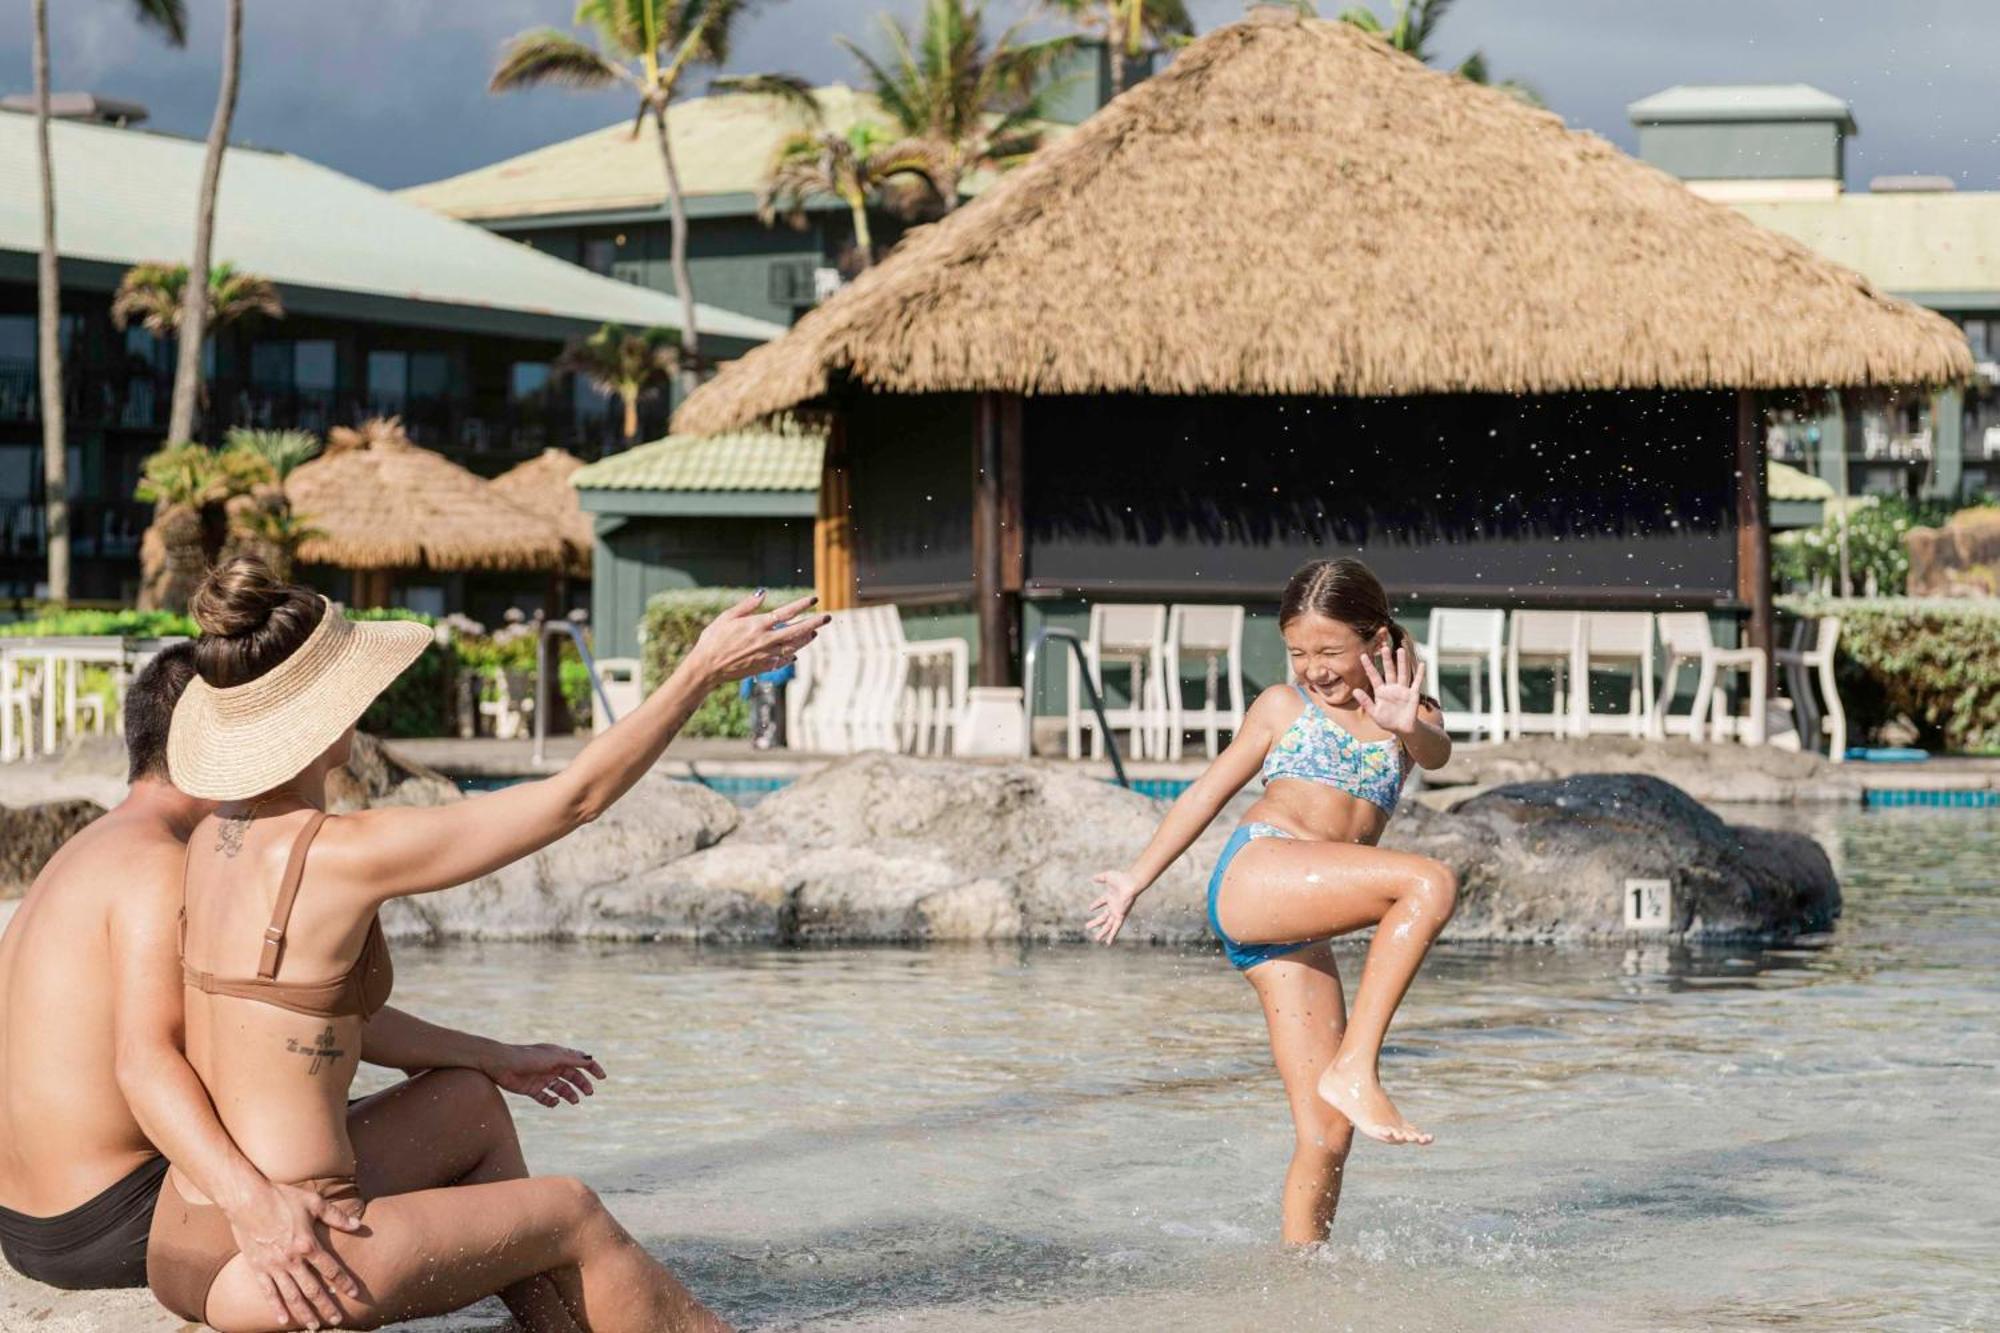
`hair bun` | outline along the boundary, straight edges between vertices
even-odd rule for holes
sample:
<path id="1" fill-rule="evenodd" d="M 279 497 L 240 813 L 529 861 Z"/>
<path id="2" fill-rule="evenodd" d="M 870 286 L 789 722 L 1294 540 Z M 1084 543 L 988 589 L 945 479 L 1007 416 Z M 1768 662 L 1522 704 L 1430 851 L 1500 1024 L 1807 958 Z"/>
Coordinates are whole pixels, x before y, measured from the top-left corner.
<path id="1" fill-rule="evenodd" d="M 241 554 L 211 568 L 190 601 L 190 612 L 203 634 L 234 638 L 250 635 L 263 627 L 277 609 L 287 603 L 296 589 L 280 580 L 261 558 Z"/>

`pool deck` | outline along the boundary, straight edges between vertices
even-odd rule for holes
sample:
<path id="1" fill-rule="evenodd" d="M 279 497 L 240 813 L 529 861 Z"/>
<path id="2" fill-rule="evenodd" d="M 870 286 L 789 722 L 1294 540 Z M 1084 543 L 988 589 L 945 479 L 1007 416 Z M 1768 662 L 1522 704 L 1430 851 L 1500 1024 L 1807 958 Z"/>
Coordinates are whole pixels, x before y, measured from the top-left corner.
<path id="1" fill-rule="evenodd" d="M 1430 777 L 1429 786 L 1458 793 L 1499 783 L 1585 772 L 1650 772 L 1669 779 L 1701 800 L 1778 800 L 1843 803 L 1894 803 L 1893 794 L 2000 793 L 2000 757 L 1942 757 L 1914 763 L 1829 763 L 1816 757 L 1772 749 L 1599 739 L 1575 742 L 1537 741 L 1459 744 L 1452 764 Z M 560 770 L 587 742 L 589 737 L 564 736 L 547 739 L 543 764 L 534 764 L 532 740 L 436 738 L 390 742 L 397 752 L 458 779 L 528 777 Z M 790 750 L 754 750 L 746 740 L 684 740 L 670 745 L 658 768 L 672 777 L 785 780 L 803 776 L 845 756 Z M 1134 781 L 1172 783 L 1193 780 L 1208 762 L 1198 747 L 1178 762 L 1127 760 L 1126 771 Z M 1114 775 L 1109 760 L 1083 760 L 1076 769 L 1108 780 Z M 1982 803 L 2000 797 L 1972 797 Z"/>

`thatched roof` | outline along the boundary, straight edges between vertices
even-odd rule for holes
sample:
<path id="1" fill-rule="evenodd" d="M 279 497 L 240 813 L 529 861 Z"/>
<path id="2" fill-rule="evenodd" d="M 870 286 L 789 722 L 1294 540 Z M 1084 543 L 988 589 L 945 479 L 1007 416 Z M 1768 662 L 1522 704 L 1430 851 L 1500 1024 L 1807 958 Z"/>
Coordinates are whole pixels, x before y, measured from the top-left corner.
<path id="1" fill-rule="evenodd" d="M 1377 395 L 1943 383 L 1971 375 L 1965 340 L 1946 319 L 1879 292 L 1860 277 L 1690 191 L 1668 175 L 1506 94 L 1427 67 L 1351 26 L 1267 8 L 1195 41 L 1175 61 L 950 217 L 909 234 L 897 252 L 772 342 L 735 361 L 687 401 L 675 429 L 708 434 L 817 398 L 843 378 L 880 390 Z"/>
<path id="2" fill-rule="evenodd" d="M 490 485 L 506 499 L 553 522 L 572 545 L 572 570 L 587 574 L 594 543 L 594 530 L 590 518 L 582 511 L 570 478 L 585 465 L 583 460 L 560 449 L 544 448 L 539 454 L 494 478 Z"/>
<path id="3" fill-rule="evenodd" d="M 561 572 L 574 553 L 555 522 L 506 498 L 488 482 L 438 454 L 412 444 L 394 419 L 371 422 L 359 430 L 334 429 L 325 453 L 293 470 L 284 485 L 294 511 L 322 535 L 300 545 L 300 560 L 353 569 L 512 570 Z"/>

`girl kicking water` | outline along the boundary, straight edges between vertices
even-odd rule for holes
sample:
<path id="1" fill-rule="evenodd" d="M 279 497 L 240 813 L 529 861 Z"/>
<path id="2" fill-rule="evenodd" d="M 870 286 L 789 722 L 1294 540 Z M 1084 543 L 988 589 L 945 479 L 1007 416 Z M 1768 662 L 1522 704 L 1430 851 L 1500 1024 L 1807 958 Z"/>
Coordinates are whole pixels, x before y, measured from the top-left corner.
<path id="1" fill-rule="evenodd" d="M 1266 789 L 1227 843 L 1207 888 L 1209 922 L 1227 955 L 1259 994 L 1295 1123 L 1296 1143 L 1283 1195 L 1283 1238 L 1293 1245 L 1322 1241 L 1332 1220 L 1353 1129 L 1389 1144 L 1429 1144 L 1433 1138 L 1404 1119 L 1379 1085 L 1378 1060 L 1389 1022 L 1430 946 L 1455 909 L 1457 878 L 1437 860 L 1374 847 L 1391 815 L 1410 767 L 1439 768 L 1452 752 L 1438 703 L 1418 692 L 1424 671 L 1406 631 L 1392 620 L 1383 586 L 1361 561 L 1310 562 L 1291 577 L 1280 601 L 1279 623 L 1296 684 L 1270 687 L 1255 701 L 1230 745 L 1180 797 L 1130 869 L 1102 873 L 1087 930 L 1102 944 L 1112 944 L 1138 896 L 1181 855 L 1261 766 Z M 1349 1015 L 1328 940 L 1376 925 Z"/>

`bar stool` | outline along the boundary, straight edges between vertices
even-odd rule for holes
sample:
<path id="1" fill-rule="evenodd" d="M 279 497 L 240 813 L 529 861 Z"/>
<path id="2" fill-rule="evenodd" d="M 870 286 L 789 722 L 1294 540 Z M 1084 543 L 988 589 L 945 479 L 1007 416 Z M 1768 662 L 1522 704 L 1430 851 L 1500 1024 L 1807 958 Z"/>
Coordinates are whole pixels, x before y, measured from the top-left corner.
<path id="1" fill-rule="evenodd" d="M 1134 758 L 1162 757 L 1165 753 L 1168 715 L 1165 664 L 1166 604 L 1093 604 L 1084 652 L 1092 678 L 1102 696 L 1106 667 L 1124 667 L 1130 674 L 1129 706 L 1121 709 L 1106 708 L 1106 724 L 1110 730 L 1130 730 L 1133 742 L 1131 753 Z M 1068 662 L 1069 705 L 1067 745 L 1070 759 L 1082 758 L 1082 734 L 1086 729 L 1092 733 L 1092 757 L 1103 757 L 1104 740 L 1094 714 L 1084 702 L 1079 671 L 1073 655 Z"/>
<path id="2" fill-rule="evenodd" d="M 1584 662 L 1577 681 L 1577 713 L 1582 733 L 1623 731 L 1636 738 L 1655 734 L 1653 674 L 1655 619 L 1652 612 L 1590 612 L 1583 615 Z M 1590 709 L 1589 672 L 1598 666 L 1629 670 L 1631 677 L 1625 716 L 1599 714 Z"/>
<path id="3" fill-rule="evenodd" d="M 1445 668 L 1470 668 L 1470 713 L 1445 714 L 1446 731 L 1464 730 L 1474 740 L 1483 732 L 1492 740 L 1501 740 L 1505 734 L 1503 668 L 1506 613 L 1491 609 L 1436 608 L 1431 613 L 1428 644 L 1420 646 L 1434 690 L 1441 686 L 1440 675 Z M 1486 707 L 1483 696 L 1490 689 L 1492 706 Z"/>
<path id="4" fill-rule="evenodd" d="M 1241 669 L 1244 608 L 1239 605 L 1222 606 L 1177 604 L 1169 609 L 1163 681 L 1167 698 L 1167 759 L 1181 759 L 1185 732 L 1194 724 L 1203 727 L 1207 755 L 1212 759 L 1218 752 L 1218 730 L 1234 734 L 1240 729 L 1245 708 Z M 1199 712 L 1189 713 L 1183 706 L 1182 668 L 1189 659 L 1201 659 L 1205 666 L 1203 705 Z M 1227 681 L 1227 707 L 1218 707 L 1220 688 L 1224 675 Z"/>
<path id="5" fill-rule="evenodd" d="M 1579 731 L 1577 696 L 1588 680 L 1584 656 L 1582 617 L 1573 611 L 1518 610 L 1513 613 L 1508 648 L 1508 676 L 1509 734 L 1516 739 L 1533 730 L 1559 735 L 1573 735 Z M 1524 713 L 1521 707 L 1521 667 L 1548 670 L 1552 675 L 1553 696 L 1549 713 Z"/>
<path id="6" fill-rule="evenodd" d="M 1844 762 L 1846 749 L 1846 720 L 1835 683 L 1834 658 L 1841 628 L 1840 616 L 1822 616 L 1815 623 L 1812 648 L 1797 647 L 1776 652 L 1777 663 L 1784 669 L 1787 689 L 1792 698 L 1801 745 L 1816 750 L 1823 734 L 1830 739 L 1829 756 L 1834 762 Z M 1810 672 L 1816 673 L 1821 697 L 1825 703 L 1824 713 L 1814 700 Z"/>
<path id="7" fill-rule="evenodd" d="M 1756 648 L 1723 649 L 1715 645 L 1707 613 L 1699 612 L 1662 613 L 1656 618 L 1666 649 L 1666 681 L 1655 703 L 1655 734 L 1662 735 L 1677 731 L 1697 740 L 1718 739 L 1733 731 L 1743 735 L 1746 743 L 1762 744 L 1766 738 L 1766 700 L 1769 664 L 1765 654 Z M 1750 694 L 1749 716 L 1741 722 L 1729 716 L 1721 687 L 1723 673 L 1738 670 L 1748 673 Z M 1676 692 L 1680 666 L 1694 662 L 1699 671 L 1692 711 L 1682 718 L 1667 711 Z"/>

